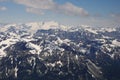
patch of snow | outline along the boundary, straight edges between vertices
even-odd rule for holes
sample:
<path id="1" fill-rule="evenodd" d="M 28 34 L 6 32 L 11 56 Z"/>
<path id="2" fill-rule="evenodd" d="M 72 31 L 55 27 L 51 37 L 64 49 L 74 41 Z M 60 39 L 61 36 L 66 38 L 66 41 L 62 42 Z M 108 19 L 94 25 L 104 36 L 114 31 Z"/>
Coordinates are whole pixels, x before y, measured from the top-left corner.
<path id="1" fill-rule="evenodd" d="M 33 22 L 29 23 L 24 24 L 28 26 L 29 26 L 29 30 L 28 31 L 32 33 L 34 33 L 38 30 L 39 30 L 43 23 L 41 22 Z"/>
<path id="2" fill-rule="evenodd" d="M 109 39 L 110 37 L 102 35 L 103 38 L 105 39 Z"/>
<path id="3" fill-rule="evenodd" d="M 55 67 L 55 63 L 47 63 L 46 65 L 51 67 Z"/>
<path id="4" fill-rule="evenodd" d="M 63 39 L 62 41 L 58 36 L 57 38 L 57 43 L 55 44 L 62 44 L 63 43 Z"/>
<path id="5" fill-rule="evenodd" d="M 96 40 L 102 42 L 100 43 L 105 43 L 107 41 L 104 39 L 94 39 Z"/>
<path id="6" fill-rule="evenodd" d="M 30 50 L 29 52 L 32 54 L 36 54 L 36 50 Z"/>
<path id="7" fill-rule="evenodd" d="M 32 39 L 22 38 L 21 41 L 29 42 L 35 40 L 31 38 Z"/>
<path id="8" fill-rule="evenodd" d="M 59 28 L 59 24 L 58 23 L 53 21 L 48 21 L 50 22 L 44 22 L 42 26 L 41 25 L 41 29 L 47 30 L 50 29 L 55 29 Z"/>
<path id="9" fill-rule="evenodd" d="M 86 49 L 81 48 L 80 50 L 82 53 L 86 53 Z"/>
<path id="10" fill-rule="evenodd" d="M 114 59 L 115 54 L 113 54 L 115 53 L 111 54 L 111 58 Z"/>
<path id="11" fill-rule="evenodd" d="M 60 60 L 56 62 L 57 65 L 58 63 L 59 67 L 63 66 L 63 64 Z"/>
<path id="12" fill-rule="evenodd" d="M 17 78 L 17 72 L 18 70 L 17 65 L 14 70 L 15 72 L 14 76 L 15 74 L 15 78 Z"/>
<path id="13" fill-rule="evenodd" d="M 107 28 L 102 28 L 98 30 L 101 32 L 106 32 L 104 31 L 108 32 L 112 32 L 117 30 L 115 28 L 111 28 L 109 27 Z"/>
<path id="14" fill-rule="evenodd" d="M 97 31 L 90 28 L 88 28 L 84 29 L 92 33 L 97 34 L 98 34 Z"/>
<path id="15" fill-rule="evenodd" d="M 31 51 L 34 52 L 36 51 L 37 55 L 38 54 L 42 51 L 40 47 L 40 46 L 34 44 L 30 42 L 29 41 L 26 45 L 27 48 L 35 49 L 35 51 Z"/>
<path id="16" fill-rule="evenodd" d="M 71 40 L 67 39 L 62 40 L 66 43 L 71 42 Z"/>
<path id="17" fill-rule="evenodd" d="M 15 39 L 9 38 L 11 39 L 4 40 L 0 42 L 0 46 L 5 45 L 7 45 L 1 48 L 1 53 L 5 54 L 4 50 L 11 45 L 16 43 L 18 40 L 19 39 Z"/>
<path id="18" fill-rule="evenodd" d="M 2 57 L 6 56 L 6 53 L 2 50 L 0 48 L 0 57 Z"/>
<path id="19" fill-rule="evenodd" d="M 8 24 L 6 25 L 1 27 L 0 32 L 5 32 L 10 28 L 8 27 L 14 26 L 18 26 L 15 24 Z"/>
<path id="20" fill-rule="evenodd" d="M 117 30 L 114 28 L 107 28 L 106 31 L 108 32 L 112 32 Z"/>
<path id="21" fill-rule="evenodd" d="M 116 46 L 120 46 L 120 42 L 115 39 L 115 40 L 112 41 L 112 44 Z"/>
<path id="22" fill-rule="evenodd" d="M 69 29 L 70 27 L 64 25 L 60 25 L 60 29 L 64 31 L 70 30 Z"/>
<path id="23" fill-rule="evenodd" d="M 75 55 L 75 59 L 78 60 L 78 55 Z"/>

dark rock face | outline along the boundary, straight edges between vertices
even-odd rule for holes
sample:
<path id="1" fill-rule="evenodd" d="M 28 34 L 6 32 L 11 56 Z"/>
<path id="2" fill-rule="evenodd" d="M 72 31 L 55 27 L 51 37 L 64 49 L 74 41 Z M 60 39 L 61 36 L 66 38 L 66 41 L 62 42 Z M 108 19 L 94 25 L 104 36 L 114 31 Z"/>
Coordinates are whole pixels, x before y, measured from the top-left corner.
<path id="1" fill-rule="evenodd" d="M 6 54 L 6 56 L 0 58 L 0 80 L 119 80 L 120 78 L 119 73 L 120 75 L 120 46 L 113 46 L 112 41 L 116 39 L 119 41 L 119 36 L 120 34 L 118 30 L 117 30 L 113 32 L 98 32 L 98 34 L 95 34 L 88 31 L 83 30 L 85 29 L 80 29 L 76 31 L 69 31 L 49 29 L 50 30 L 39 30 L 31 37 L 33 38 L 27 38 L 31 35 L 24 35 L 20 36 L 20 39 L 13 44 L 8 45 L 8 43 L 3 43 L 5 44 L 0 45 L 1 50 L 5 47 L 7 47 L 3 50 Z M 10 38 L 12 36 L 8 33 L 0 33 L 0 35 L 5 35 L 0 37 L 1 42 Z M 13 28 L 8 30 L 14 33 L 15 31 Z M 26 31 L 21 31 L 20 35 L 24 33 L 25 32 L 26 34 Z M 103 36 L 106 36 L 110 38 L 103 38 Z M 27 39 L 26 41 L 21 39 Z"/>

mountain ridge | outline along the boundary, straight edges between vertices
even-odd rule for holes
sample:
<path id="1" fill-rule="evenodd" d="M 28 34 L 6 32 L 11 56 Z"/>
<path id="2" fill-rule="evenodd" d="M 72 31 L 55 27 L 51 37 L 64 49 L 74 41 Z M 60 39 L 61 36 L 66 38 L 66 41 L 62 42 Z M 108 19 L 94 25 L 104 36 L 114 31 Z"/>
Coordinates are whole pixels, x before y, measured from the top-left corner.
<path id="1" fill-rule="evenodd" d="M 37 24 L 39 23 L 32 23 L 16 25 L 17 24 L 11 25 L 7 25 L 6 31 L 2 31 L 2 27 L 1 29 L 0 36 L 0 79 L 3 80 L 39 80 L 37 79 L 46 80 L 88 80 L 86 79 L 93 80 L 119 80 L 120 60 L 120 47 L 118 43 L 120 43 L 120 39 L 119 34 L 120 36 L 119 28 L 115 28 L 107 31 L 107 28 L 100 28 L 98 29 L 94 28 L 84 25 L 77 27 L 61 28 L 58 23 L 50 22 L 46 22 L 48 23 L 40 23 L 40 25 Z M 45 28 L 46 24 L 49 27 Z M 114 69 L 114 71 L 112 70 L 110 69 Z M 113 76 L 108 76 L 111 75 Z"/>

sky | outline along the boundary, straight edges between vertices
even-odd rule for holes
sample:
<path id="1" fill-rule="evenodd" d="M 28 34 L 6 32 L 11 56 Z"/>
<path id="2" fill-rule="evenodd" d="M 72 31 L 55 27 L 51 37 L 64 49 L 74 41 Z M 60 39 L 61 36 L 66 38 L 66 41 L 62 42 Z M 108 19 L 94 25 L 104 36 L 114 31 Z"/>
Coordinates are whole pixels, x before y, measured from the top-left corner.
<path id="1" fill-rule="evenodd" d="M 120 0 L 0 0 L 0 23 L 20 23 L 33 22 L 50 21 L 55 21 L 60 23 L 61 24 L 73 26 L 86 25 L 96 26 L 101 27 L 99 26 L 106 27 L 111 27 L 120 26 Z"/>

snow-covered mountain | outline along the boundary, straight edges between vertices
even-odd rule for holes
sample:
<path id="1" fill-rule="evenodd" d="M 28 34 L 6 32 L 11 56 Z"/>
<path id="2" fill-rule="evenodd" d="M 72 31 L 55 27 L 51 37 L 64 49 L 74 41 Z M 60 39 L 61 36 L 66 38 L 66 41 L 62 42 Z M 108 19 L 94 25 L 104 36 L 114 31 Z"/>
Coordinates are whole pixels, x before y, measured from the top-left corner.
<path id="1" fill-rule="evenodd" d="M 45 80 L 119 80 L 120 78 L 119 73 L 120 75 L 120 28 L 95 28 L 85 25 L 74 27 L 65 26 L 53 21 L 49 21 L 51 22 L 37 22 L 21 24 L 10 24 L 2 25 L 0 31 L 0 80 L 40 80 L 38 79 Z"/>
<path id="2" fill-rule="evenodd" d="M 4 32 L 8 31 L 9 32 L 11 30 L 15 30 L 13 29 L 20 31 L 26 31 L 31 33 L 35 33 L 37 30 L 42 29 L 46 30 L 51 29 L 60 29 L 65 30 L 69 27 L 62 25 L 59 24 L 59 23 L 52 21 L 48 21 L 50 22 L 33 22 L 22 24 L 10 24 L 4 25 L 2 26 L 1 24 L 1 27 L 0 32 Z"/>

